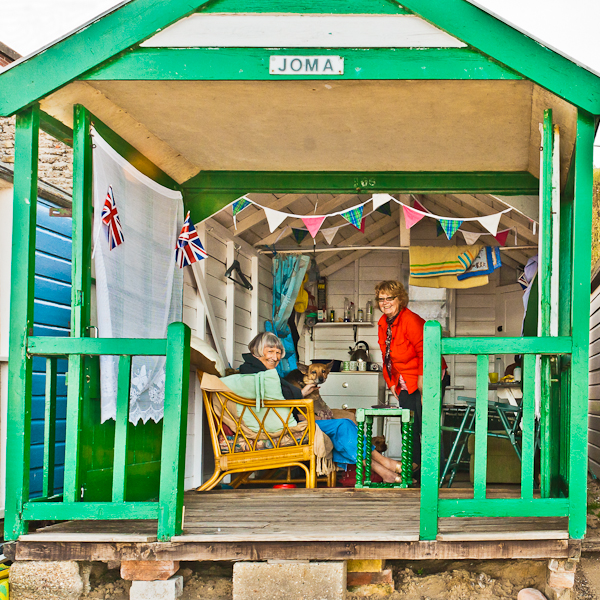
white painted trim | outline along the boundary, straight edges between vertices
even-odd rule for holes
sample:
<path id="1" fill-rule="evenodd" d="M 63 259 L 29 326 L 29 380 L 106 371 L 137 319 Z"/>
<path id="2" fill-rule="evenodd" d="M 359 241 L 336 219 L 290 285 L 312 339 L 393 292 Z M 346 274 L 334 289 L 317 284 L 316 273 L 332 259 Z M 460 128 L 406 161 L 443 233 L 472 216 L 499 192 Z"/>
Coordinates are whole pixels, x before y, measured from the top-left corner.
<path id="1" fill-rule="evenodd" d="M 4 513 L 6 502 L 6 471 L 7 467 L 6 462 L 7 432 L 7 415 L 8 393 L 8 362 L 3 362 L 0 366 L 0 507 Z"/>
<path id="2" fill-rule="evenodd" d="M 197 316 L 196 329 L 198 337 L 203 340 L 206 340 L 206 308 L 203 302 L 198 289 L 196 296 L 197 300 L 196 304 Z M 206 236 L 206 228 L 204 223 L 200 223 L 196 229 L 201 243 L 204 248 L 207 249 Z M 206 260 L 201 260 L 199 266 L 204 278 L 206 275 Z"/>
<path id="3" fill-rule="evenodd" d="M 251 281 L 253 288 L 251 292 L 251 325 L 252 337 L 256 336 L 259 332 L 259 288 L 260 284 L 259 277 L 260 270 L 259 265 L 259 256 L 251 256 Z"/>
<path id="4" fill-rule="evenodd" d="M 554 125 L 553 167 L 552 188 L 552 200 L 551 204 L 552 208 L 552 245 L 550 295 L 550 336 L 558 336 L 559 314 L 559 280 L 560 258 L 560 151 L 560 133 L 558 125 Z"/>
<path id="5" fill-rule="evenodd" d="M 198 13 L 179 21 L 142 43 L 141 47 L 161 47 L 188 48 L 192 47 L 327 48 L 462 48 L 465 44 L 417 16 L 409 15 L 334 15 L 312 14 L 290 15 L 266 14 L 238 14 Z"/>
<path id="6" fill-rule="evenodd" d="M 235 283 L 231 278 L 227 278 L 226 285 L 226 354 L 230 365 L 234 365 L 235 347 Z M 226 241 L 226 264 L 228 269 L 235 259 L 235 241 Z"/>
<path id="7" fill-rule="evenodd" d="M 202 273 L 198 262 L 192 264 L 192 269 L 196 282 L 198 290 L 200 293 L 202 301 L 206 309 L 206 313 L 211 331 L 216 346 L 216 350 L 226 366 L 228 363 L 226 354 L 216 322 L 216 318 L 213 311 L 209 293 L 207 289 L 205 279 Z"/>

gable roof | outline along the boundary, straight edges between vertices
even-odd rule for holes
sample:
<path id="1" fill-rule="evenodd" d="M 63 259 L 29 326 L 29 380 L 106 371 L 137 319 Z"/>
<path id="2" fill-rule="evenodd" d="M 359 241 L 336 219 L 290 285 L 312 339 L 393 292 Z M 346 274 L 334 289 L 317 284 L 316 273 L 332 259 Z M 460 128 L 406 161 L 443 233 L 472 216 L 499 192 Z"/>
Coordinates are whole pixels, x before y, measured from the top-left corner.
<path id="1" fill-rule="evenodd" d="M 221 3 L 206 0 L 128 0 L 108 11 L 61 39 L 12 65 L 0 74 L 0 115 L 8 116 L 56 90 L 90 70 L 149 38 L 162 29 L 208 5 L 212 11 Z M 402 9 L 392 0 L 354 0 L 345 4 L 352 10 L 357 3 L 365 6 L 372 2 L 373 14 L 381 11 L 381 5 L 392 6 L 399 12 L 410 11 L 427 21 L 569 102 L 595 115 L 600 115 L 600 77 L 477 6 L 465 0 L 402 0 Z M 253 9 L 246 0 L 228 0 L 229 5 L 238 6 L 240 11 L 249 12 Z M 266 12 L 266 4 L 259 12 Z"/>

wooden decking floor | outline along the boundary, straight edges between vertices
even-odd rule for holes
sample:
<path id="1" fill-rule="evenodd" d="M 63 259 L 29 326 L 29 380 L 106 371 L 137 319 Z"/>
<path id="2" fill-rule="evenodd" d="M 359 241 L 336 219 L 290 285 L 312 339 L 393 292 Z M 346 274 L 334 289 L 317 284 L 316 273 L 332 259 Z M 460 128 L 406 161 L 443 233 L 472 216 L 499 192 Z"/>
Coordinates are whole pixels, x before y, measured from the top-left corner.
<path id="1" fill-rule="evenodd" d="M 184 534 L 171 539 L 174 544 L 227 542 L 231 543 L 300 542 L 415 542 L 419 540 L 420 490 L 361 490 L 336 488 L 311 490 L 299 489 L 282 491 L 269 489 L 212 491 L 200 493 L 190 492 L 185 495 Z M 440 520 L 438 542 L 464 542 L 536 540 L 568 540 L 567 518 L 454 518 Z M 20 537 L 20 542 L 76 542 L 147 543 L 156 541 L 156 521 L 71 521 L 50 526 Z M 473 490 L 442 490 L 443 497 L 469 497 Z M 489 493 L 490 497 L 505 497 L 511 493 L 500 490 Z"/>

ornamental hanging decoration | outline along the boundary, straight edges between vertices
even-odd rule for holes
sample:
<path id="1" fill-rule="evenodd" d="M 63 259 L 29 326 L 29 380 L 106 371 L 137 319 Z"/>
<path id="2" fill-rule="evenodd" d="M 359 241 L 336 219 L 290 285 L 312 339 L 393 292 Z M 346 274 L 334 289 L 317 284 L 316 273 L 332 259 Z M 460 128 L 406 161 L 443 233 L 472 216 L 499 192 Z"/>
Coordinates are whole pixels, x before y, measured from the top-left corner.
<path id="1" fill-rule="evenodd" d="M 101 220 L 106 229 L 109 248 L 109 250 L 112 250 L 124 242 L 124 238 L 122 230 L 121 224 L 116 205 L 112 186 L 109 186 L 101 214 Z"/>
<path id="2" fill-rule="evenodd" d="M 193 224 L 190 219 L 190 212 L 188 211 L 182 228 L 176 243 L 175 261 L 181 269 L 207 257 L 207 254 L 201 243 L 197 232 Z"/>
<path id="3" fill-rule="evenodd" d="M 345 219 L 356 228 L 360 230 L 362 221 L 363 215 L 364 204 L 361 204 L 345 211 L 340 214 Z"/>
<path id="4" fill-rule="evenodd" d="M 233 214 L 234 228 L 237 229 L 237 225 L 236 216 L 243 210 L 253 203 L 246 197 L 244 196 L 235 201 L 233 204 Z"/>
<path id="5" fill-rule="evenodd" d="M 292 228 L 292 232 L 297 243 L 300 244 L 309 232 L 314 239 L 320 231 L 330 246 L 338 230 L 344 226 L 351 225 L 364 234 L 367 216 L 376 211 L 391 215 L 391 201 L 402 207 L 406 226 L 408 230 L 418 223 L 425 217 L 436 219 L 437 236 L 444 234 L 450 241 L 457 231 L 461 232 L 467 244 L 472 245 L 482 236 L 488 235 L 492 236 L 502 245 L 506 244 L 509 229 L 497 232 L 502 215 L 512 211 L 510 207 L 496 214 L 458 219 L 441 216 L 433 214 L 413 196 L 414 202 L 412 207 L 388 194 L 373 194 L 371 199 L 358 205 L 339 211 L 324 215 L 300 215 L 282 212 L 262 206 L 246 196 L 239 197 L 233 204 L 233 215 L 234 225 L 237 229 L 236 215 L 251 204 L 264 211 L 271 234 L 288 218 L 302 219 L 306 228 Z M 325 219 L 338 216 L 343 217 L 348 223 L 334 227 L 321 229 Z M 490 233 L 465 231 L 459 228 L 466 222 L 476 222 Z M 368 201 L 372 201 L 373 210 L 365 215 L 364 208 Z M 536 222 L 534 221 L 534 236 L 536 231 Z"/>

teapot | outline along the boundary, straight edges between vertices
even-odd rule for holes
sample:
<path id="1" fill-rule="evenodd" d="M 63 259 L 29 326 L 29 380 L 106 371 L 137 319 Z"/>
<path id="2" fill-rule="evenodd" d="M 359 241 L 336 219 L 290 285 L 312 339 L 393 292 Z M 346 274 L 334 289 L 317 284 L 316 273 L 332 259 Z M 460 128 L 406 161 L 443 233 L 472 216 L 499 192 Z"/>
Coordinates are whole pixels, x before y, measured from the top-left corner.
<path id="1" fill-rule="evenodd" d="M 370 362 L 369 349 L 367 342 L 363 341 L 358 341 L 354 347 L 355 348 L 349 347 L 350 359 L 352 361 L 357 361 L 361 360 L 365 362 Z M 364 348 L 360 346 L 364 344 Z"/>

